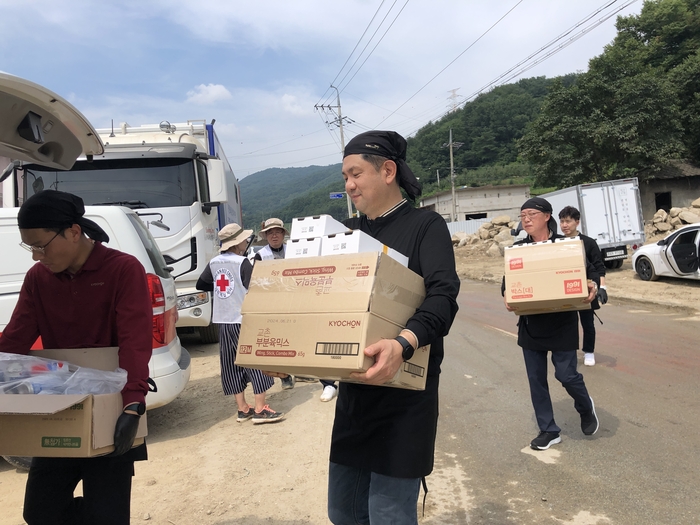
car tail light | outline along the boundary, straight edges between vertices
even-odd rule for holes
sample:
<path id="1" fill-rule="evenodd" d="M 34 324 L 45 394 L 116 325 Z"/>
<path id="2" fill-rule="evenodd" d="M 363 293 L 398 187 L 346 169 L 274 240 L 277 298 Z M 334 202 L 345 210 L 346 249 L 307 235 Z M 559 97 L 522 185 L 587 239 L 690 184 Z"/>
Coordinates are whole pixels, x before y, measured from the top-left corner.
<path id="1" fill-rule="evenodd" d="M 635 244 L 632 245 L 632 250 L 635 251 L 639 248 L 639 246 Z"/>
<path id="2" fill-rule="evenodd" d="M 166 322 L 165 307 L 166 303 L 163 288 L 159 277 L 154 274 L 147 274 L 147 279 L 150 293 L 153 311 L 153 327 L 152 331 L 153 341 L 153 348 L 166 345 Z"/>

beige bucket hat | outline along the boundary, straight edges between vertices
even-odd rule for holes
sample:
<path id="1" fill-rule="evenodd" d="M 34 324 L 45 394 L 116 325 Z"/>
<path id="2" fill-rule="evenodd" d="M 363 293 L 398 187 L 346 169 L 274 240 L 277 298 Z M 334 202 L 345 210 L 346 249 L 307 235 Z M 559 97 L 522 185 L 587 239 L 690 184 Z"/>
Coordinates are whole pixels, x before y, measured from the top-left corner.
<path id="1" fill-rule="evenodd" d="M 230 223 L 225 226 L 217 233 L 221 243 L 220 253 L 224 252 L 232 247 L 244 242 L 253 234 L 253 230 L 250 229 L 246 230 L 237 224 L 235 223 Z"/>
<path id="2" fill-rule="evenodd" d="M 278 228 L 283 229 L 286 235 L 289 235 L 289 231 L 285 228 L 284 223 L 281 219 L 277 218 L 268 218 L 263 224 L 263 228 L 258 232 L 262 234 L 271 229 Z"/>

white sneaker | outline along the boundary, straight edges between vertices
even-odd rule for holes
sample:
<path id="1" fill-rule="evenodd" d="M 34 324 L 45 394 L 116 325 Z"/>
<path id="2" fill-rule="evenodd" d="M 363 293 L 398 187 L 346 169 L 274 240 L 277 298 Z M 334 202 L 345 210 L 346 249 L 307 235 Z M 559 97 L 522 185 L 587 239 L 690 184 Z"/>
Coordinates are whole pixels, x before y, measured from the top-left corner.
<path id="1" fill-rule="evenodd" d="M 584 356 L 584 365 L 587 366 L 594 366 L 595 364 L 595 358 L 593 353 L 585 353 Z"/>
<path id="2" fill-rule="evenodd" d="M 335 397 L 337 396 L 337 388 L 333 386 L 329 385 L 325 386 L 322 393 L 320 397 L 321 402 L 326 402 L 330 401 Z"/>

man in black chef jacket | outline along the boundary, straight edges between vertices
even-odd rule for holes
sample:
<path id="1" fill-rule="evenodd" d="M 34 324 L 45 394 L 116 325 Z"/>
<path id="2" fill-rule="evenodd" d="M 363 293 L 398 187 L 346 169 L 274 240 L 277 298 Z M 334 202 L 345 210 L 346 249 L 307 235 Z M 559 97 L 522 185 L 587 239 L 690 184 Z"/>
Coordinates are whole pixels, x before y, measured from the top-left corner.
<path id="1" fill-rule="evenodd" d="M 366 384 L 341 383 L 332 434 L 329 473 L 328 513 L 333 524 L 384 524 L 417 525 L 417 502 L 421 479 L 432 472 L 438 413 L 438 388 L 440 368 L 444 353 L 443 337 L 447 335 L 458 308 L 456 300 L 460 284 L 456 271 L 451 238 L 443 218 L 435 212 L 416 209 L 401 193 L 401 188 L 412 201 L 421 194 L 421 186 L 406 163 L 406 140 L 392 131 L 370 131 L 357 136 L 349 142 L 344 151 L 343 172 L 346 190 L 362 217 L 345 220 L 346 227 L 361 230 L 408 257 L 408 268 L 425 278 L 426 297 L 397 338 L 378 341 L 364 349 L 366 355 L 374 357 L 375 363 L 367 372 L 354 375 Z M 415 348 L 431 345 L 426 387 L 424 392 L 379 386 L 392 378 L 404 361 L 410 359 Z"/>

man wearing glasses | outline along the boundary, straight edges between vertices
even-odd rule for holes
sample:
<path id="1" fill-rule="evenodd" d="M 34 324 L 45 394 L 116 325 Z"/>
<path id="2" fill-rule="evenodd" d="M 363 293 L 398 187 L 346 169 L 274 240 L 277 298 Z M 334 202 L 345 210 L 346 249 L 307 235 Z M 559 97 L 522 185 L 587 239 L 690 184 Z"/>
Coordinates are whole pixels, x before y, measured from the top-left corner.
<path id="1" fill-rule="evenodd" d="M 152 351 L 152 306 L 144 267 L 135 257 L 103 246 L 110 238 L 96 223 L 84 218 L 83 200 L 73 194 L 46 189 L 26 200 L 18 212 L 18 223 L 23 246 L 37 263 L 27 273 L 12 317 L 0 338 L 0 352 L 26 354 L 40 335 L 44 349 L 119 347 L 119 366 L 127 371 L 127 383 L 122 391 L 123 411 L 116 423 L 114 434 L 115 451 L 110 455 L 93 458 L 33 458 L 25 491 L 24 518 L 29 525 L 51 525 L 61 523 L 91 523 L 105 525 L 128 525 L 130 516 L 131 479 L 134 473 L 134 461 L 147 459 L 145 444 L 132 448 L 140 417 L 145 411 L 145 396 L 148 391 L 148 364 Z M 74 491 L 79 481 L 83 482 L 83 497 L 73 497 Z"/>
<path id="2" fill-rule="evenodd" d="M 268 218 L 263 224 L 259 234 L 267 240 L 268 244 L 256 253 L 253 262 L 261 260 L 285 259 L 285 252 L 284 239 L 289 233 L 284 226 L 284 222 L 278 218 Z M 294 376 L 290 375 L 286 375 L 285 377 L 281 377 L 282 389 L 292 389 L 296 381 Z"/>
<path id="3" fill-rule="evenodd" d="M 574 407 L 580 415 L 582 432 L 586 435 L 592 435 L 597 432 L 599 425 L 593 401 L 589 395 L 582 375 L 577 370 L 577 351 L 579 347 L 578 316 L 577 311 L 569 311 L 532 315 L 521 315 L 518 320 L 518 345 L 522 348 L 530 388 L 531 398 L 540 432 L 531 442 L 531 449 L 544 450 L 561 441 L 561 428 L 555 423 L 547 379 L 547 358 L 550 351 L 556 378 L 574 400 Z M 525 202 L 521 208 L 520 219 L 528 237 L 513 244 L 527 244 L 562 238 L 557 232 L 556 222 L 552 216 L 552 205 L 544 198 L 534 197 Z M 583 302 L 590 303 L 597 294 L 599 277 L 589 261 L 587 271 L 589 296 Z M 502 284 L 502 295 L 505 291 L 505 278 Z M 506 304 L 508 311 L 513 310 Z"/>

